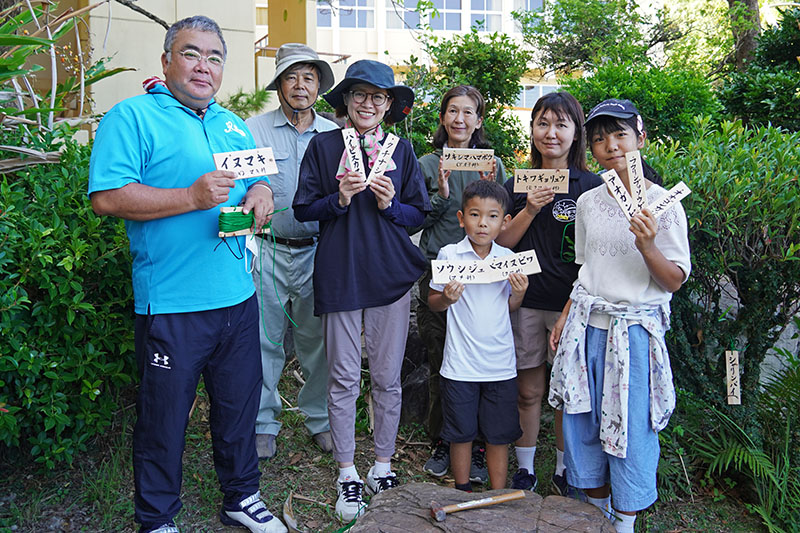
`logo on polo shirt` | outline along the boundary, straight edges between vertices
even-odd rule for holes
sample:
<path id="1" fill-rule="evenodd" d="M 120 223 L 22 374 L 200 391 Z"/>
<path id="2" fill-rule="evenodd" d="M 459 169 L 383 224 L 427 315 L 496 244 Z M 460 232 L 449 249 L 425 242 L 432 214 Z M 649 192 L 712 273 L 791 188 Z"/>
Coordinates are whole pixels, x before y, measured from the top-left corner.
<path id="1" fill-rule="evenodd" d="M 559 221 L 565 223 L 574 221 L 576 216 L 576 201 L 570 198 L 557 200 L 553 206 L 552 213 L 554 218 Z"/>
<path id="2" fill-rule="evenodd" d="M 170 356 L 166 354 L 161 354 L 157 352 L 153 354 L 153 358 L 150 365 L 165 369 L 171 369 L 169 362 Z"/>
<path id="3" fill-rule="evenodd" d="M 240 129 L 231 121 L 227 121 L 226 124 L 227 128 L 223 132 L 228 133 L 234 132 L 239 133 L 241 136 L 246 137 L 246 133 Z"/>

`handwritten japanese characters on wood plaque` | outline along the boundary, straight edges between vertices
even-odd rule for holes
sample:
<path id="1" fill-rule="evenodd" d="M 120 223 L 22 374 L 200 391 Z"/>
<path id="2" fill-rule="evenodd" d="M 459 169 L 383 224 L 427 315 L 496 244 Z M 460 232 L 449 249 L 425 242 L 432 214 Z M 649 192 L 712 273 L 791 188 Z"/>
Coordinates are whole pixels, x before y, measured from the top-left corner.
<path id="1" fill-rule="evenodd" d="M 389 133 L 384 140 L 382 147 L 375 161 L 375 163 L 366 181 L 368 183 L 370 182 L 372 177 L 382 175 L 385 173 L 395 149 L 399 142 L 399 137 L 393 134 Z"/>
<path id="2" fill-rule="evenodd" d="M 644 209 L 646 205 L 645 180 L 640 152 L 637 150 L 625 154 L 629 181 L 634 205 L 637 211 Z"/>
<path id="3" fill-rule="evenodd" d="M 726 370 L 727 390 L 727 403 L 730 405 L 741 405 L 740 377 L 739 370 L 739 355 L 738 351 L 725 351 Z"/>
<path id="4" fill-rule="evenodd" d="M 474 149 L 452 148 L 444 147 L 441 161 L 442 169 L 447 170 L 491 171 L 494 160 L 494 150 L 490 149 Z"/>
<path id="5" fill-rule="evenodd" d="M 687 185 L 681 181 L 668 191 L 668 193 L 648 207 L 652 214 L 657 218 L 667 210 L 675 203 L 678 202 L 690 194 L 691 192 Z"/>
<path id="6" fill-rule="evenodd" d="M 242 179 L 277 174 L 278 170 L 271 146 L 259 148 L 237 151 L 217 153 L 213 154 L 216 169 L 231 171 L 236 173 L 235 179 Z"/>
<path id="7" fill-rule="evenodd" d="M 453 280 L 466 284 L 472 284 L 489 283 L 506 280 L 511 273 L 534 274 L 542 272 L 534 250 L 527 251 L 484 260 L 454 261 L 432 260 L 432 278 L 434 283 L 445 284 Z"/>
<path id="8" fill-rule="evenodd" d="M 344 128 L 342 132 L 347 158 L 348 167 L 354 172 L 358 173 L 366 178 L 366 172 L 357 134 L 355 128 Z"/>
<path id="9" fill-rule="evenodd" d="M 557 193 L 569 193 L 569 169 L 516 169 L 514 177 L 514 193 L 525 193 L 547 188 L 551 189 Z"/>
<path id="10" fill-rule="evenodd" d="M 640 211 L 634 204 L 634 198 L 628 192 L 615 170 L 611 169 L 601 174 L 602 177 L 627 219 L 629 220 Z M 662 197 L 652 204 L 647 207 L 656 218 L 660 216 L 674 204 L 689 195 L 691 192 L 684 182 L 679 182 Z"/>

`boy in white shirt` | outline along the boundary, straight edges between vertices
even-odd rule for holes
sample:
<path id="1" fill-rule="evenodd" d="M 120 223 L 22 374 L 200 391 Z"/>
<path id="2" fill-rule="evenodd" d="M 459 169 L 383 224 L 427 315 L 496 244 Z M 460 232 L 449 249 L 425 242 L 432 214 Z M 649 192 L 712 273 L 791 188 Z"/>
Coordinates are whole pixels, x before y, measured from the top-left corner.
<path id="1" fill-rule="evenodd" d="M 517 404 L 516 362 L 509 312 L 519 308 L 528 285 L 527 275 L 512 273 L 507 281 L 465 285 L 457 281 L 451 281 L 445 285 L 431 282 L 428 303 L 432 311 L 448 310 L 446 339 L 443 364 L 440 371 L 444 422 L 441 437 L 450 442 L 451 467 L 458 490 L 472 491 L 469 479 L 472 445 L 479 429 L 486 438 L 486 458 L 492 489 L 505 488 L 507 478 L 508 444 L 521 437 Z M 456 214 L 467 235 L 461 242 L 443 247 L 438 254 L 438 260 L 468 260 L 492 258 L 512 254 L 511 250 L 496 244 L 494 240 L 511 218 L 507 213 L 510 200 L 504 188 L 495 182 L 480 180 L 471 183 L 465 188 L 462 199 L 462 210 Z"/>

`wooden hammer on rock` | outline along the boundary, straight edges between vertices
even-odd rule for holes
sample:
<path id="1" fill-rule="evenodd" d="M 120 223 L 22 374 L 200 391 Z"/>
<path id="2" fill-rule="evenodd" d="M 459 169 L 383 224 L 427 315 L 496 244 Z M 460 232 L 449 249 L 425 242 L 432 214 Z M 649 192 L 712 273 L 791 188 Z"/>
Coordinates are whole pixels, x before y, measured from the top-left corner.
<path id="1" fill-rule="evenodd" d="M 435 501 L 431 501 L 430 507 L 431 509 L 431 515 L 436 521 L 441 522 L 445 520 L 447 514 L 459 511 L 470 509 L 486 507 L 500 503 L 525 498 L 525 493 L 522 489 L 517 491 L 475 500 L 467 501 L 459 503 L 442 506 Z"/>

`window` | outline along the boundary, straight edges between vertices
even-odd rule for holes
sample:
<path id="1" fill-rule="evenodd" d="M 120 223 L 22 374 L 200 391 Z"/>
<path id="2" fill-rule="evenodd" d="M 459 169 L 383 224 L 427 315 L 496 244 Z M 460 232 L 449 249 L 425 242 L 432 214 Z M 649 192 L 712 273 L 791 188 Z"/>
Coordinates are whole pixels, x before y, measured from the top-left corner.
<path id="1" fill-rule="evenodd" d="M 501 30 L 501 0 L 471 0 L 471 27 L 478 27 L 480 31 L 496 32 Z"/>
<path id="2" fill-rule="evenodd" d="M 325 2 L 317 2 L 317 27 L 332 27 L 332 8 L 330 4 Z"/>
<path id="3" fill-rule="evenodd" d="M 264 7 L 256 6 L 256 26 L 268 26 L 268 8 Z"/>
<path id="4" fill-rule="evenodd" d="M 521 86 L 517 100 L 514 107 L 532 109 L 539 98 L 545 95 L 558 90 L 560 86 L 556 85 L 537 84 L 539 85 L 529 85 Z"/>
<path id="5" fill-rule="evenodd" d="M 417 0 L 385 0 L 387 14 L 386 21 L 387 29 L 404 29 L 409 28 L 414 29 L 420 26 L 420 14 L 416 11 L 417 7 Z"/>
<path id="6" fill-rule="evenodd" d="M 321 1 L 317 3 L 317 27 L 323 27 L 358 28 L 374 28 L 375 5 L 374 0 L 341 0 L 336 4 Z"/>
<path id="7" fill-rule="evenodd" d="M 374 0 L 340 0 L 339 5 L 339 11 L 337 14 L 339 18 L 339 27 L 346 28 L 374 28 Z"/>
<path id="8" fill-rule="evenodd" d="M 439 14 L 431 16 L 430 25 L 433 30 L 461 31 L 461 20 L 462 0 L 433 0 L 433 5 Z"/>

